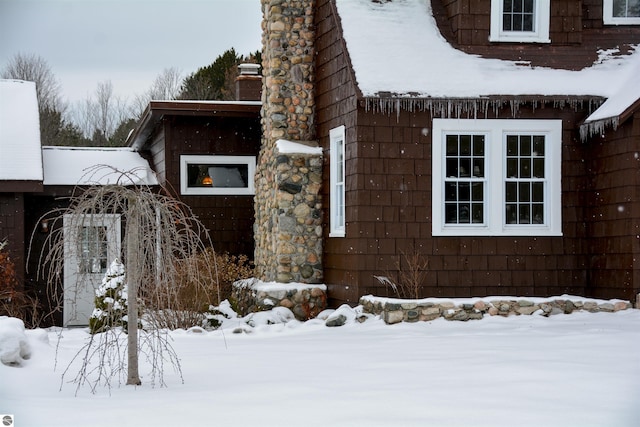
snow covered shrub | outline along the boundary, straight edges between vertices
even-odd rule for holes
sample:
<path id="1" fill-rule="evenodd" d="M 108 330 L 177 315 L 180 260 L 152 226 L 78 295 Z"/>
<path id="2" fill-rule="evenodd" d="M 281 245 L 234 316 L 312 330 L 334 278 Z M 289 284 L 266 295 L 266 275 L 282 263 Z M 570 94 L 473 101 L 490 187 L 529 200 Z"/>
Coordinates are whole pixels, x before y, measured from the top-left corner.
<path id="1" fill-rule="evenodd" d="M 8 366 L 21 366 L 24 360 L 29 359 L 31 355 L 31 350 L 26 336 L 24 323 L 19 319 L 11 317 L 0 316 L 0 362 Z"/>
<path id="2" fill-rule="evenodd" d="M 126 327 L 126 323 L 123 319 L 127 312 L 127 293 L 125 281 L 125 269 L 123 264 L 117 258 L 111 264 L 107 270 L 100 286 L 96 291 L 95 304 L 95 308 L 89 320 L 90 332 L 93 334 L 103 332 L 108 329 L 115 326 L 121 326 Z"/>

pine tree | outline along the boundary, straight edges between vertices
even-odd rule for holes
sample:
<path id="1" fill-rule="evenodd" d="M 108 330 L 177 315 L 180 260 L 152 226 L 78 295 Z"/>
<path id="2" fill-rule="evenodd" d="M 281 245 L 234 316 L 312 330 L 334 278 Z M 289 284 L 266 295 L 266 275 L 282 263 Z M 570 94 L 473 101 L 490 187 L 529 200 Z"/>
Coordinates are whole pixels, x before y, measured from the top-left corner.
<path id="1" fill-rule="evenodd" d="M 90 333 L 95 334 L 116 326 L 122 326 L 126 330 L 126 323 L 123 319 L 127 312 L 127 287 L 125 283 L 125 267 L 117 258 L 112 263 L 107 270 L 100 286 L 96 291 L 95 304 L 95 308 L 89 320 Z"/>

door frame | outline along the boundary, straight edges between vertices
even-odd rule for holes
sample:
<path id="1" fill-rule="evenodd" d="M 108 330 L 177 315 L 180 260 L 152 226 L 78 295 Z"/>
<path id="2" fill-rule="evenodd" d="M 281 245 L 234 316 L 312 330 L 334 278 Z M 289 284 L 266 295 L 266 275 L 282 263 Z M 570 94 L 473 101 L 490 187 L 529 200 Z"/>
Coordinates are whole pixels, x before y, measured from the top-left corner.
<path id="1" fill-rule="evenodd" d="M 120 257 L 121 245 L 121 233 L 122 227 L 120 214 L 86 214 L 80 215 L 64 214 L 63 221 L 64 256 L 63 291 L 63 326 L 86 326 L 93 310 L 93 301 L 95 297 L 95 291 L 100 284 L 104 276 L 103 267 L 105 271 L 113 260 Z M 80 272 L 79 241 L 79 227 L 105 227 L 107 243 L 106 260 L 106 268 L 102 265 L 99 272 Z"/>

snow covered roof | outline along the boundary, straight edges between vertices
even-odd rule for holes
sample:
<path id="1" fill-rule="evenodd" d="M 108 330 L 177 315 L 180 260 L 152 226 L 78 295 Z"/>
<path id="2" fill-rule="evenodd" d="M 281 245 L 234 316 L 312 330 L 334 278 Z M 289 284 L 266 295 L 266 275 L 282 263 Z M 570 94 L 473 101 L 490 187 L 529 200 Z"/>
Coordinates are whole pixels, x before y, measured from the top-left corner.
<path id="1" fill-rule="evenodd" d="M 19 80 L 0 80 L 0 181 L 43 181 L 43 167 L 41 149 L 38 102 L 37 100 L 35 83 Z"/>
<path id="2" fill-rule="evenodd" d="M 341 19 L 343 33 L 355 73 L 358 86 L 365 97 L 376 97 L 384 93 L 391 93 L 399 97 L 436 98 L 480 98 L 494 95 L 519 96 L 596 96 L 612 98 L 618 93 L 626 93 L 624 97 L 616 97 L 615 108 L 606 114 L 618 114 L 640 97 L 639 89 L 634 94 L 628 93 L 628 80 L 640 73 L 640 50 L 626 56 L 616 56 L 614 51 L 602 52 L 599 59 L 591 66 L 579 71 L 573 71 L 531 66 L 520 62 L 483 58 L 457 50 L 447 42 L 438 29 L 429 0 L 408 0 L 385 2 L 374 2 L 370 0 L 337 0 L 337 9 Z"/>
<path id="3" fill-rule="evenodd" d="M 44 185 L 103 185 L 119 183 L 125 185 L 158 185 L 157 180 L 147 161 L 136 151 L 127 147 L 112 148 L 108 147 L 77 147 L 45 146 L 42 149 L 44 168 Z"/>

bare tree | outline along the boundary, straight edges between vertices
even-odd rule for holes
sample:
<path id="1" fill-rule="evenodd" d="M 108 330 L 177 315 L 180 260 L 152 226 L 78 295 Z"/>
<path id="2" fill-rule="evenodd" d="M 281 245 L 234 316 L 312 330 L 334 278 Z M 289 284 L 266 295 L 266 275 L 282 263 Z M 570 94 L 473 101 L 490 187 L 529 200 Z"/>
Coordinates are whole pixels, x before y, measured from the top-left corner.
<path id="1" fill-rule="evenodd" d="M 49 65 L 45 59 L 36 55 L 16 54 L 0 73 L 0 77 L 8 79 L 16 79 L 35 82 L 39 110 L 41 139 L 44 145 L 59 145 L 61 130 L 67 126 L 62 117 L 66 107 L 60 99 L 60 86 Z"/>
<path id="2" fill-rule="evenodd" d="M 136 96 L 133 107 L 136 112 L 137 116 L 140 116 L 151 100 L 174 100 L 179 96 L 182 84 L 182 73 L 178 68 L 170 67 L 171 68 L 166 68 L 157 76 L 149 89 L 141 95 Z"/>
<path id="3" fill-rule="evenodd" d="M 85 137 L 93 139 L 94 145 L 107 145 L 116 130 L 121 123 L 131 118 L 131 111 L 126 101 L 114 95 L 112 82 L 109 80 L 98 83 L 94 95 L 75 104 L 73 120 L 83 133 Z"/>
<path id="4" fill-rule="evenodd" d="M 35 82 L 38 101 L 41 109 L 49 109 L 58 111 L 61 109 L 59 91 L 60 93 L 60 86 L 51 69 L 46 60 L 41 57 L 31 54 L 16 54 L 5 67 L 0 74 L 2 78 L 9 79 L 18 79 Z"/>
<path id="5" fill-rule="evenodd" d="M 123 373 L 125 364 L 127 368 L 127 384 L 137 385 L 141 383 L 138 368 L 139 349 L 145 348 L 153 367 L 152 379 L 158 374 L 162 385 L 162 354 L 169 354 L 169 358 L 174 364 L 177 360 L 166 339 L 162 339 L 161 328 L 167 311 L 172 311 L 178 304 L 171 299 L 176 295 L 172 289 L 181 276 L 186 274 L 197 280 L 196 292 L 200 301 L 205 305 L 214 299 L 219 292 L 215 265 L 208 263 L 184 263 L 186 259 L 194 258 L 212 244 L 206 229 L 192 214 L 188 206 L 167 195 L 166 191 L 157 192 L 146 186 L 136 184 L 138 180 L 134 171 L 123 172 L 101 166 L 91 170 L 92 177 L 98 180 L 106 174 L 116 174 L 119 185 L 93 186 L 72 197 L 69 208 L 56 213 L 56 221 L 61 221 L 64 215 L 72 215 L 81 225 L 67 231 L 66 238 L 74 239 L 73 233 L 80 233 L 83 227 L 91 226 L 91 221 L 99 221 L 100 216 L 119 213 L 125 221 L 125 242 L 121 259 L 125 259 L 128 300 L 127 317 L 127 361 L 122 360 L 105 362 L 104 358 L 115 357 L 111 352 L 113 345 L 122 345 L 123 332 L 106 331 L 113 343 L 112 347 L 99 338 L 91 338 L 91 342 L 83 349 L 82 365 L 76 379 L 79 385 L 89 380 L 92 368 L 87 359 L 91 357 L 100 357 L 100 365 L 113 367 L 107 372 L 98 367 L 96 383 L 102 381 L 112 373 Z M 54 223 L 53 231 L 48 238 L 48 250 L 41 255 L 42 272 L 52 287 L 49 291 L 49 295 L 59 295 L 62 286 L 60 274 L 65 258 L 62 226 L 57 228 Z M 141 339 L 138 333 L 139 321 L 138 316 L 141 309 L 146 327 Z M 80 274 L 75 287 L 86 286 Z M 151 340 L 155 343 L 143 347 Z"/>

